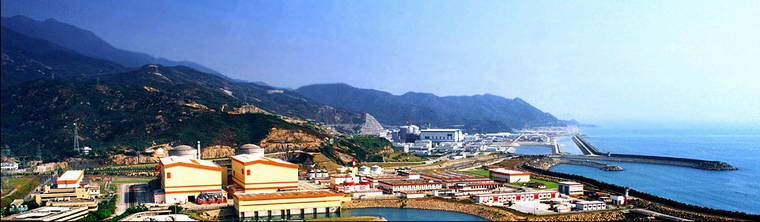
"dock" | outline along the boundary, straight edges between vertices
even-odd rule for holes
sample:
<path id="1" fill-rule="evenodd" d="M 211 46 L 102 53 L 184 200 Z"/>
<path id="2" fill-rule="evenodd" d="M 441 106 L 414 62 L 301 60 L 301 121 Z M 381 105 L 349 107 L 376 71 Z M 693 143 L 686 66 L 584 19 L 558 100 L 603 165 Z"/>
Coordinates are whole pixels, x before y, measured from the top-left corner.
<path id="1" fill-rule="evenodd" d="M 737 168 L 727 163 L 720 161 L 703 160 L 695 159 L 672 157 L 625 154 L 617 154 L 606 152 L 602 152 L 580 135 L 576 135 L 572 137 L 573 141 L 579 148 L 584 155 L 575 155 L 565 154 L 559 155 L 563 158 L 566 158 L 588 160 L 598 160 L 624 162 L 634 162 L 641 163 L 660 164 L 677 166 L 690 167 L 705 170 L 714 170 L 718 171 L 727 170 L 737 170 Z"/>

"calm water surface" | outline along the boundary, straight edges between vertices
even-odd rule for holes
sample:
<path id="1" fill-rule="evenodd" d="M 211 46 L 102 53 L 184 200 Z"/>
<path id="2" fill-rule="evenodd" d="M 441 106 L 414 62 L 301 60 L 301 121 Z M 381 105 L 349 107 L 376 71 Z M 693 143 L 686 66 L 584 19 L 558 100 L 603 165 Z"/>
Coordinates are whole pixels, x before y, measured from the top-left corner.
<path id="1" fill-rule="evenodd" d="M 629 186 L 637 190 L 691 204 L 720 209 L 760 214 L 760 129 L 756 128 L 737 129 L 723 127 L 699 129 L 689 128 L 674 129 L 618 128 L 583 128 L 583 134 L 588 135 L 588 140 L 604 152 L 631 154 L 656 155 L 724 161 L 738 168 L 738 171 L 709 171 L 683 167 L 647 164 L 614 162 L 613 164 L 623 167 L 625 171 L 604 171 L 589 167 L 561 164 L 550 169 L 560 172 L 580 175 L 619 185 Z M 581 154 L 574 145 L 566 140 L 560 140 L 565 152 Z"/>

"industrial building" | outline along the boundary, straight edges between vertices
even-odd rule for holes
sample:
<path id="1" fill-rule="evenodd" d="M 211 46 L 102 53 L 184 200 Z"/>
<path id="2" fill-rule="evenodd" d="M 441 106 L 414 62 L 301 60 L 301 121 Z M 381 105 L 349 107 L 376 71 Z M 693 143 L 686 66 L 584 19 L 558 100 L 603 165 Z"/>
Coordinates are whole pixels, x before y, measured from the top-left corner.
<path id="1" fill-rule="evenodd" d="M 202 193 L 213 193 L 224 194 L 223 186 L 224 168 L 220 166 L 212 161 L 197 159 L 198 152 L 188 146 L 182 145 L 176 147 L 169 152 L 171 156 L 167 157 L 161 158 L 159 162 L 159 167 L 161 183 L 162 188 L 159 193 L 154 194 L 155 201 L 169 204 L 191 202 L 195 202 L 197 197 Z"/>
<path id="2" fill-rule="evenodd" d="M 259 193 L 234 193 L 234 206 L 240 218 L 263 218 L 277 216 L 298 215 L 320 213 L 330 213 L 338 211 L 342 203 L 351 199 L 343 194 L 327 191 L 285 191 L 283 192 Z"/>
<path id="3" fill-rule="evenodd" d="M 416 180 L 386 180 L 378 182 L 378 187 L 390 193 L 396 193 L 404 191 L 429 191 L 438 190 L 443 188 L 443 184 L 435 181 L 423 179 L 418 179 Z"/>
<path id="4" fill-rule="evenodd" d="M 561 182 L 559 183 L 558 184 L 558 191 L 563 194 L 575 196 L 578 196 L 583 195 L 583 184 L 575 182 Z"/>
<path id="5" fill-rule="evenodd" d="M 430 140 L 435 143 L 446 142 L 459 142 L 463 141 L 464 137 L 462 130 L 458 129 L 424 129 L 420 131 L 420 139 L 426 140 Z"/>
<path id="6" fill-rule="evenodd" d="M 507 204 L 510 202 L 527 201 L 540 200 L 544 200 L 561 197 L 559 193 L 555 191 L 539 191 L 537 192 L 508 193 L 487 194 L 473 195 L 472 198 L 474 202 L 479 204 L 494 205 L 502 205 Z"/>
<path id="7" fill-rule="evenodd" d="M 78 188 L 84 176 L 84 171 L 80 170 L 71 170 L 66 172 L 56 179 L 56 183 L 57 187 L 56 188 Z"/>
<path id="8" fill-rule="evenodd" d="M 580 201 L 575 203 L 575 209 L 581 211 L 598 210 L 602 210 L 606 209 L 606 203 L 601 201 Z"/>
<path id="9" fill-rule="evenodd" d="M 248 144 L 240 147 L 235 156 L 231 157 L 232 167 L 232 184 L 228 186 L 234 200 L 234 206 L 239 217 L 256 219 L 277 216 L 282 216 L 337 212 L 343 202 L 350 201 L 350 197 L 345 194 L 322 190 L 318 191 L 300 191 L 298 184 L 298 165 L 279 159 L 265 157 L 264 150 L 252 144 Z M 350 174 L 343 178 L 340 174 L 330 175 L 331 179 L 340 180 L 338 184 L 350 185 L 354 182 L 358 182 L 358 178 L 354 179 Z M 350 186 L 346 189 L 357 189 L 368 188 L 368 184 L 358 184 L 365 186 L 356 187 Z"/>
<path id="10" fill-rule="evenodd" d="M 490 174 L 490 178 L 496 181 L 504 182 L 509 183 L 525 183 L 530 182 L 530 177 L 531 173 L 527 172 L 518 171 L 512 170 L 508 170 L 501 168 L 495 169 L 489 169 Z"/>
<path id="11" fill-rule="evenodd" d="M 85 217 L 89 211 L 88 212 L 88 207 L 49 207 L 42 207 L 34 209 L 24 212 L 16 214 L 1 218 L 2 221 L 77 221 Z"/>
<path id="12" fill-rule="evenodd" d="M 445 189 L 446 188 L 462 187 L 466 185 L 472 185 L 476 184 L 480 186 L 487 185 L 492 185 L 494 188 L 500 185 L 493 180 L 489 178 L 484 176 L 466 173 L 461 172 L 447 171 L 440 172 L 436 171 L 427 173 L 423 173 L 422 178 L 434 180 L 442 183 Z"/>
<path id="13" fill-rule="evenodd" d="M 236 155 L 231 157 L 232 163 L 232 181 L 239 189 L 243 190 L 247 193 L 260 193 L 273 192 L 284 189 L 294 189 L 298 188 L 298 165 L 294 164 L 278 159 L 265 157 L 262 149 L 256 153 Z"/>
<path id="14" fill-rule="evenodd" d="M 85 207 L 91 211 L 97 210 L 98 201 L 94 198 L 101 194 L 99 185 L 83 184 L 84 175 L 84 171 L 80 170 L 71 170 L 66 172 L 56 179 L 54 186 L 45 185 L 30 195 L 31 198 L 39 205 L 43 206 L 66 207 Z"/>

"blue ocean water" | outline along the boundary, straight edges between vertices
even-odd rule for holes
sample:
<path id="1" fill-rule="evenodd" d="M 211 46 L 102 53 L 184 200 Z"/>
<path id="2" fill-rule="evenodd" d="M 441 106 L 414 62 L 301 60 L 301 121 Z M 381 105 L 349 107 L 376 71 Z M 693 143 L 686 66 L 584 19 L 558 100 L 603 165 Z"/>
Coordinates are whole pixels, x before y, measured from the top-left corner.
<path id="1" fill-rule="evenodd" d="M 738 171 L 709 171 L 683 167 L 633 163 L 611 163 L 623 167 L 625 171 L 604 171 L 589 167 L 561 164 L 550 169 L 554 171 L 580 175 L 619 185 L 628 186 L 635 189 L 686 203 L 718 209 L 760 214 L 760 127 L 706 127 L 702 128 L 684 127 L 660 128 L 626 127 L 599 127 L 582 129 L 582 133 L 588 136 L 588 140 L 601 150 L 607 152 L 630 154 L 656 155 L 724 161 L 738 168 Z M 565 140 L 560 142 L 566 152 L 580 153 L 574 145 Z"/>

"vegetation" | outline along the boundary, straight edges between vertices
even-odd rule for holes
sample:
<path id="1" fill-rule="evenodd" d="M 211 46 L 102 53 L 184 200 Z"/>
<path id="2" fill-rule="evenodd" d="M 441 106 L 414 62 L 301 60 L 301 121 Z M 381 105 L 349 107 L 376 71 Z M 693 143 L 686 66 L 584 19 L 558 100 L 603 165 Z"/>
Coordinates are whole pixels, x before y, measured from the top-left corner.
<path id="1" fill-rule="evenodd" d="M 3 189 L 3 196 L 7 194 L 6 192 L 10 192 L 11 190 L 16 189 L 16 191 L 12 194 L 7 197 L 3 198 L 0 204 L 0 208 L 4 208 L 8 206 L 14 199 L 22 199 L 40 184 L 40 182 L 38 178 L 34 176 L 12 177 L 10 176 L 3 176 L 1 180 Z M 5 188 L 11 188 L 6 191 Z"/>
<path id="2" fill-rule="evenodd" d="M 116 198 L 108 198 L 110 199 L 100 201 L 98 204 L 98 210 L 94 212 L 90 213 L 85 217 L 80 220 L 81 221 L 102 221 L 107 218 L 114 214 L 116 206 Z"/>
<path id="3" fill-rule="evenodd" d="M 490 172 L 488 170 L 478 169 L 474 169 L 476 170 L 472 170 L 464 171 L 468 173 L 484 176 L 489 177 L 490 177 Z"/>
<path id="4" fill-rule="evenodd" d="M 383 153 L 388 151 L 389 148 L 393 153 L 391 146 L 393 145 L 387 139 L 379 137 L 369 136 L 356 136 L 352 137 L 342 137 L 336 138 L 335 144 L 341 147 L 347 148 L 347 152 L 351 154 L 355 157 L 360 161 L 365 162 L 383 162 L 384 160 Z"/>
<path id="5" fill-rule="evenodd" d="M 421 157 L 411 154 L 412 153 L 396 152 L 398 153 L 394 153 L 386 154 L 384 157 L 384 161 L 387 162 L 417 162 L 424 161 L 425 159 Z"/>
<path id="6" fill-rule="evenodd" d="M 119 215 L 109 219 L 107 221 L 111 222 L 115 222 L 120 220 L 128 216 L 136 213 L 143 212 L 149 210 L 144 206 L 140 205 L 140 206 L 128 208 L 125 211 L 125 212 Z"/>

